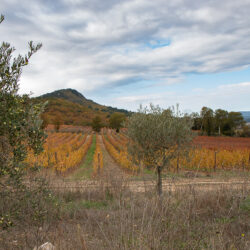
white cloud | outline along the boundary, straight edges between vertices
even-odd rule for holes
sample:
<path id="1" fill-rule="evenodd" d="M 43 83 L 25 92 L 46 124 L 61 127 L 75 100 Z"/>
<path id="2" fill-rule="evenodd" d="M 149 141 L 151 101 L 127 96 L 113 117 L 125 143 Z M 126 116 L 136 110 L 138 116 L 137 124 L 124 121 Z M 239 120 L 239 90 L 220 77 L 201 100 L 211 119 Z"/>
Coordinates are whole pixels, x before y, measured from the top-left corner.
<path id="1" fill-rule="evenodd" d="M 250 66 L 250 0 L 205 1 L 181 0 L 157 0 L 153 1 L 143 0 L 86 0 L 82 1 L 74 0 L 35 1 L 23 0 L 21 5 L 17 0 L 1 0 L 1 8 L 6 17 L 6 21 L 0 25 L 0 35 L 3 40 L 11 42 L 23 54 L 27 48 L 27 40 L 42 41 L 44 46 L 32 59 L 29 67 L 25 68 L 21 83 L 21 92 L 27 92 L 32 91 L 37 95 L 60 88 L 73 87 L 83 92 L 122 86 L 145 80 L 154 81 L 156 85 L 173 83 L 184 78 L 186 73 L 209 73 L 230 71 Z M 170 46 L 150 48 L 149 44 L 156 44 L 160 41 L 170 41 Z"/>
<path id="2" fill-rule="evenodd" d="M 143 95 L 125 96 L 111 100 L 111 102 L 118 106 L 118 107 L 127 106 L 132 110 L 136 111 L 140 104 L 145 105 L 152 103 L 157 104 L 165 108 L 176 104 L 180 104 L 180 108 L 183 110 L 192 108 L 192 111 L 199 111 L 203 106 L 207 106 L 216 109 L 220 108 L 232 111 L 245 110 L 246 108 L 246 103 L 248 102 L 250 94 L 250 82 L 243 82 L 239 83 L 224 85 L 220 85 L 213 89 L 197 88 L 185 94 L 180 94 L 176 92 L 152 93 L 153 94 Z"/>

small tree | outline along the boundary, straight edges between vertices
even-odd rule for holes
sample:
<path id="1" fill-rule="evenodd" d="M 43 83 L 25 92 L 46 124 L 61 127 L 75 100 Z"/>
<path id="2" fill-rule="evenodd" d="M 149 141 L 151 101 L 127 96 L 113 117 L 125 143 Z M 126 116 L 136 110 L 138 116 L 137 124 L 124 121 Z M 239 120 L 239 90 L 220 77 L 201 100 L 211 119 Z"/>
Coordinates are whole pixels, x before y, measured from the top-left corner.
<path id="1" fill-rule="evenodd" d="M 113 113 L 110 118 L 109 120 L 109 124 L 111 128 L 116 129 L 116 132 L 119 133 L 120 129 L 121 128 L 123 123 L 126 119 L 126 116 L 124 114 L 118 113 Z"/>
<path id="2" fill-rule="evenodd" d="M 92 129 L 96 132 L 100 132 L 100 131 L 103 126 L 101 118 L 99 116 L 95 116 L 97 117 L 93 118 L 92 122 L 91 126 L 92 124 Z"/>
<path id="3" fill-rule="evenodd" d="M 178 155 L 180 149 L 188 145 L 191 141 L 193 137 L 192 129 L 192 120 L 186 116 L 181 116 L 178 107 L 176 113 L 173 108 L 171 109 L 164 110 L 157 106 L 151 104 L 149 108 L 141 106 L 137 113 L 134 113 L 128 120 L 128 135 L 130 139 L 129 152 L 137 163 L 141 166 L 146 163 L 150 163 L 157 169 L 158 177 L 157 187 L 159 196 L 162 194 L 162 179 L 161 174 L 163 168 L 168 166 L 170 159 Z"/>
<path id="4" fill-rule="evenodd" d="M 53 124 L 54 122 L 54 128 L 56 132 L 59 132 L 60 128 L 62 124 L 62 120 L 60 116 L 56 116 L 54 119 Z"/>

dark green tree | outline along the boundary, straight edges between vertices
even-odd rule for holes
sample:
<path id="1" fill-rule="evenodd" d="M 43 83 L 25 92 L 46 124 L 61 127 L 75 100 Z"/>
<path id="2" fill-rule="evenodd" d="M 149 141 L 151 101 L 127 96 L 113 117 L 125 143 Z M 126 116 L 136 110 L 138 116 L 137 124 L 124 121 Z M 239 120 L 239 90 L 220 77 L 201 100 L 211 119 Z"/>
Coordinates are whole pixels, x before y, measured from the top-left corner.
<path id="1" fill-rule="evenodd" d="M 102 121 L 100 117 L 101 116 L 95 116 L 92 121 L 92 122 L 91 126 L 92 124 L 92 129 L 96 132 L 100 132 L 100 131 L 103 126 Z"/>
<path id="2" fill-rule="evenodd" d="M 124 114 L 118 113 L 113 113 L 110 118 L 109 121 L 109 126 L 114 129 L 116 129 L 116 131 L 118 134 L 121 127 L 122 129 L 122 125 L 125 120 L 126 120 L 126 116 Z"/>
<path id="3" fill-rule="evenodd" d="M 215 116 L 214 114 L 215 124 L 215 128 L 219 135 L 224 134 L 224 133 L 226 126 L 226 125 L 228 121 L 228 112 L 224 110 L 220 109 L 216 109 L 218 110 L 215 110 Z"/>
<path id="4" fill-rule="evenodd" d="M 202 126 L 202 120 L 199 114 L 200 113 L 194 112 L 193 112 L 190 117 L 193 119 L 193 125 L 192 129 L 195 130 L 200 130 Z"/>
<path id="5" fill-rule="evenodd" d="M 241 113 L 239 112 L 230 112 L 228 113 L 227 132 L 226 130 L 227 135 L 231 135 L 231 136 L 235 134 L 237 128 L 240 128 L 244 126 L 245 122 L 243 117 Z"/>
<path id="6" fill-rule="evenodd" d="M 214 130 L 214 113 L 212 109 L 207 107 L 203 107 L 200 114 L 202 121 L 202 131 L 203 131 L 209 136 L 213 134 Z"/>

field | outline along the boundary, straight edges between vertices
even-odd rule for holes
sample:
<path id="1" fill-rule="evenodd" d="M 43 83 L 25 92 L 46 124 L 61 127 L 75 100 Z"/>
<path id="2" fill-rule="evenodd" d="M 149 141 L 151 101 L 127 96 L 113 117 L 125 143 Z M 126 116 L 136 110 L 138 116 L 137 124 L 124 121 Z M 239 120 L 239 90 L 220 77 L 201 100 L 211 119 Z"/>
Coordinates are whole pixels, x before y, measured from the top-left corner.
<path id="1" fill-rule="evenodd" d="M 27 197 L 21 194 L 12 198 L 8 196 L 9 202 L 5 204 L 0 200 L 0 209 L 14 206 L 19 198 L 22 211 L 18 221 L 14 221 L 16 227 L 0 231 L 0 249 L 31 249 L 48 241 L 53 243 L 59 250 L 92 249 L 125 249 L 129 250 L 140 249 L 146 250 L 155 249 L 239 249 L 248 250 L 250 245 L 249 211 L 250 207 L 249 178 L 249 140 L 238 138 L 215 138 L 199 137 L 194 140 L 194 145 L 188 151 L 186 155 L 180 155 L 178 161 L 179 173 L 177 173 L 177 159 L 173 159 L 164 174 L 163 185 L 163 195 L 160 200 L 156 194 L 154 168 L 146 166 L 143 171 L 131 161 L 127 151 L 128 138 L 125 130 L 118 134 L 114 130 L 104 129 L 98 134 L 85 130 L 73 132 L 48 132 L 48 137 L 42 154 L 38 156 L 29 153 L 26 163 L 29 167 L 36 166 L 41 170 L 37 175 L 45 173 L 48 181 L 49 192 L 41 192 L 44 184 L 28 188 L 37 188 L 38 192 L 30 198 L 29 202 L 23 202 Z M 225 174 L 233 171 L 234 175 L 226 178 L 218 177 L 221 171 Z M 34 211 L 32 206 L 34 200 L 38 201 Z M 216 172 L 214 167 L 216 153 Z M 212 173 L 208 178 L 207 173 Z"/>
<path id="2" fill-rule="evenodd" d="M 232 137 L 225 137 L 201 136 L 197 136 L 194 140 L 194 144 L 197 145 L 204 147 L 208 149 L 212 149 L 217 150 L 222 149 L 233 150 L 242 149 L 246 149 L 250 150 L 250 138 Z"/>
<path id="3" fill-rule="evenodd" d="M 192 146 L 185 152 L 180 154 L 175 158 L 171 160 L 167 168 L 168 172 L 190 171 L 199 172 L 210 172 L 220 170 L 250 170 L 250 138 L 211 137 L 203 136 L 197 136 L 194 140 Z M 89 128 L 81 128 L 77 130 L 78 127 L 70 126 L 63 126 L 59 133 L 51 132 L 51 125 L 48 129 L 48 137 L 44 147 L 44 151 L 41 155 L 36 156 L 31 153 L 28 155 L 27 162 L 29 166 L 37 166 L 53 170 L 57 173 L 65 176 L 71 174 L 84 163 L 85 157 L 89 149 L 92 144 L 93 134 Z M 96 177 L 101 170 L 108 168 L 109 161 L 114 161 L 117 168 L 125 174 L 132 175 L 137 175 L 142 173 L 141 169 L 130 159 L 127 150 L 128 139 L 125 131 L 118 133 L 110 129 L 103 129 L 100 135 L 96 135 L 96 142 L 93 149 L 93 153 L 88 162 L 92 167 L 91 174 L 88 174 L 89 177 Z M 152 167 L 144 165 L 144 171 L 150 173 L 155 171 Z M 111 159 L 107 162 L 103 163 L 103 154 L 109 154 Z"/>

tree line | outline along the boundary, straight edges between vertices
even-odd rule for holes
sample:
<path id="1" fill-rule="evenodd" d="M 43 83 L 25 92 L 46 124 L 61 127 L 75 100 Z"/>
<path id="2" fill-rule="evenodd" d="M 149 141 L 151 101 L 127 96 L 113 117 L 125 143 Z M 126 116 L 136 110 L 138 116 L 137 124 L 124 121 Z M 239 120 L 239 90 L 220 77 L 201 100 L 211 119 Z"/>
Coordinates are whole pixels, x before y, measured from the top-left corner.
<path id="1" fill-rule="evenodd" d="M 208 107 L 202 107 L 200 113 L 192 113 L 191 116 L 193 119 L 193 125 L 192 130 L 199 130 L 202 135 L 207 135 L 209 136 L 214 135 L 218 135 L 233 136 L 237 135 L 244 136 L 250 136 L 250 132 L 249 128 L 246 124 L 242 115 L 240 112 L 229 112 L 222 109 L 218 109 L 214 110 Z"/>

